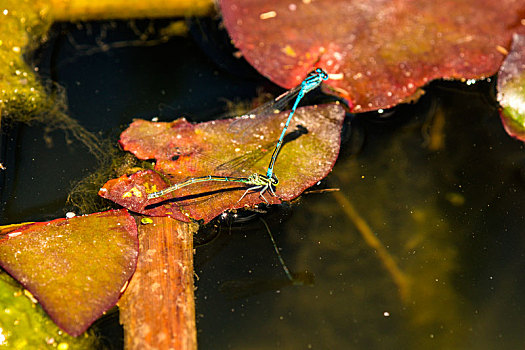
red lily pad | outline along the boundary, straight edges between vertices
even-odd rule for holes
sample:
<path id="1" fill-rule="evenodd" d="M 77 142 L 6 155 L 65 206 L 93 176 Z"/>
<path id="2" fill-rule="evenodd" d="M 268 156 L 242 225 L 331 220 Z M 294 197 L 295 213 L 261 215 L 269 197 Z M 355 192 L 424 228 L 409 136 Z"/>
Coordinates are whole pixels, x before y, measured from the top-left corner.
<path id="1" fill-rule="evenodd" d="M 240 136 L 232 132 L 231 123 L 239 119 L 231 119 L 192 124 L 183 119 L 168 123 L 137 120 L 121 134 L 121 146 L 142 159 L 157 159 L 154 171 L 143 171 L 108 181 L 98 194 L 136 212 L 154 216 L 169 216 L 182 221 L 198 220 L 209 221 L 226 210 L 254 206 L 267 200 L 268 204 L 275 204 L 298 197 L 305 189 L 315 184 L 330 172 L 338 156 L 342 123 L 345 115 L 344 109 L 338 103 L 299 108 L 294 116 L 274 170 L 279 181 L 274 196 L 267 192 L 261 197 L 258 191 L 246 191 L 251 186 L 241 183 L 219 182 L 202 182 L 183 187 L 160 198 L 148 200 L 147 195 L 191 178 L 210 175 L 237 177 L 247 177 L 252 174 L 265 174 L 274 148 L 289 113 L 272 114 L 265 119 L 252 134 Z"/>
<path id="2" fill-rule="evenodd" d="M 515 34 L 513 38 L 513 42 L 511 51 L 503 63 L 498 76 L 498 100 L 502 108 L 500 114 L 505 128 L 508 134 L 525 142 L 525 35 L 519 35 Z"/>
<path id="3" fill-rule="evenodd" d="M 115 305 L 125 284 L 135 271 L 138 254 L 137 224 L 125 209 L 99 213 L 67 219 L 58 219 L 53 221 L 11 226 L 0 229 L 0 265 L 10 274 L 29 290 L 59 327 L 71 335 L 76 336 L 82 333 L 107 310 Z"/>
<path id="4" fill-rule="evenodd" d="M 496 73 L 504 57 L 505 48 L 509 47 L 512 33 L 524 30 L 520 21 L 525 10 L 525 2 L 513 0 L 419 0 L 380 1 L 376 0 L 322 0 L 289 2 L 277 0 L 220 0 L 224 23 L 233 41 L 247 60 L 262 74 L 283 87 L 290 88 L 298 84 L 314 66 L 323 67 L 331 76 L 326 83 L 334 88 L 338 94 L 349 101 L 355 112 L 360 112 L 391 107 L 414 96 L 419 88 L 434 79 L 441 78 L 479 79 Z"/>

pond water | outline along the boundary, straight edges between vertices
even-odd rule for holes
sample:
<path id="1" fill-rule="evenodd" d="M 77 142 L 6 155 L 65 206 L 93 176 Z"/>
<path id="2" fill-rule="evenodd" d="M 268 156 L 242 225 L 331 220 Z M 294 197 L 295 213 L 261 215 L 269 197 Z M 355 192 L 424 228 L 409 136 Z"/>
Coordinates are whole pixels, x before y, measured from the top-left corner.
<path id="1" fill-rule="evenodd" d="M 506 135 L 501 125 L 494 96 L 494 80 L 469 85 L 452 82 L 433 82 L 418 102 L 381 113 L 370 113 L 346 118 L 341 154 L 331 174 L 316 187 L 293 203 L 268 209 L 268 213 L 243 214 L 245 220 L 214 222 L 197 234 L 195 259 L 198 341 L 200 349 L 421 349 L 513 349 L 525 347 L 524 321 L 525 251 L 525 155 L 522 144 Z M 54 81 L 65 88 L 71 115 L 90 131 L 103 133 L 116 141 L 118 133 L 135 118 L 170 120 L 183 116 L 193 121 L 211 120 L 225 112 L 227 101 L 255 97 L 260 86 L 274 93 L 282 91 L 261 77 L 229 52 L 219 50 L 226 40 L 218 38 L 224 33 L 206 32 L 207 23 L 192 23 L 192 35 L 177 37 L 157 46 L 142 46 L 136 43 L 136 28 L 144 32 L 148 25 L 159 26 L 161 22 L 133 23 L 91 23 L 78 26 L 55 25 L 51 41 L 34 56 L 44 81 Z M 96 159 L 77 141 L 67 139 L 59 130 L 46 135 L 43 125 L 11 125 L 2 136 L 7 169 L 3 174 L 1 224 L 47 220 L 63 216 L 72 208 L 64 203 L 72 184 L 97 169 Z M 309 275 L 314 282 L 294 285 L 287 280 L 261 218 L 266 221 L 292 274 Z M 98 325 L 110 347 L 119 348 L 121 335 L 116 316 Z"/>

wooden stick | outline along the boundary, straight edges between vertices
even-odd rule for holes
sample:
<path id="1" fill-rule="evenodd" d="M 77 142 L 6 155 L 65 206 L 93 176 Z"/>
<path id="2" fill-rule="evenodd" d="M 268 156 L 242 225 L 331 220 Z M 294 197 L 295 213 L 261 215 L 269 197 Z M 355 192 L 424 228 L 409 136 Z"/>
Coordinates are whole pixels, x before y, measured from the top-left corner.
<path id="1" fill-rule="evenodd" d="M 172 17 L 195 16 L 201 16 L 209 14 L 213 9 L 213 0 L 147 0 L 149 1 L 138 0 L 51 0 L 47 9 L 54 20 L 63 21 L 118 19 L 147 18 Z"/>
<path id="2" fill-rule="evenodd" d="M 120 322 L 124 325 L 125 335 L 125 349 L 129 350 L 138 349 L 169 349 L 192 350 L 197 349 L 196 337 L 193 278 L 193 233 L 197 230 L 197 225 L 184 223 L 167 217 L 153 217 L 151 224 L 139 224 L 139 231 L 140 251 L 137 269 L 119 303 L 120 313 Z"/>

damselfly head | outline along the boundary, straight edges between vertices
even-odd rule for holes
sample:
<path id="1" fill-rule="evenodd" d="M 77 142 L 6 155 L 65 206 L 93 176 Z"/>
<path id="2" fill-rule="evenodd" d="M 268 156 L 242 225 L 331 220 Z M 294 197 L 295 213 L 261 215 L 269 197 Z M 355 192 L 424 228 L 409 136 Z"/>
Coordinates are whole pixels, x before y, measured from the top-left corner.
<path id="1" fill-rule="evenodd" d="M 321 68 L 316 68 L 312 73 L 320 76 L 322 80 L 327 80 L 328 78 L 328 74 Z"/>

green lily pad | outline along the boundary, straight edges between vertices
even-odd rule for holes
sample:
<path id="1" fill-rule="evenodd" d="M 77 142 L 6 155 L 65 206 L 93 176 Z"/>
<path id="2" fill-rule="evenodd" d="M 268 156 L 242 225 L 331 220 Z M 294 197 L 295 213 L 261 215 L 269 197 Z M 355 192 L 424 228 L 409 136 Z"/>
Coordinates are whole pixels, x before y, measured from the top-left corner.
<path id="1" fill-rule="evenodd" d="M 500 69 L 498 77 L 498 100 L 502 108 L 500 113 L 503 124 L 508 134 L 525 142 L 525 35 L 519 35 L 515 34 L 513 38 L 513 42 L 511 50 Z"/>
<path id="2" fill-rule="evenodd" d="M 0 265 L 34 295 L 44 309 L 59 327 L 71 335 L 76 336 L 83 332 L 99 317 L 107 310 L 115 305 L 122 291 L 123 287 L 135 271 L 138 252 L 138 243 L 136 223 L 126 210 L 115 210 L 90 215 L 31 224 L 10 226 L 0 229 Z"/>
<path id="3" fill-rule="evenodd" d="M 107 198 L 135 212 L 155 216 L 169 216 L 182 221 L 201 220 L 207 222 L 227 210 L 253 206 L 262 203 L 277 204 L 284 200 L 291 200 L 326 176 L 332 168 L 338 156 L 342 123 L 345 115 L 344 109 L 338 104 L 300 107 L 294 116 L 274 169 L 279 182 L 273 195 L 268 191 L 261 196 L 259 191 L 246 191 L 252 186 L 240 183 L 222 182 L 207 182 L 195 183 L 155 199 L 147 199 L 149 194 L 189 179 L 208 175 L 238 177 L 247 177 L 252 174 L 265 174 L 273 151 L 287 117 L 287 112 L 270 115 L 248 136 L 232 132 L 231 124 L 239 119 L 220 120 L 197 124 L 192 124 L 183 119 L 168 123 L 138 120 L 122 133 L 120 142 L 122 147 L 142 159 L 156 159 L 155 171 L 143 171 L 108 181 L 99 192 L 102 197 Z"/>

